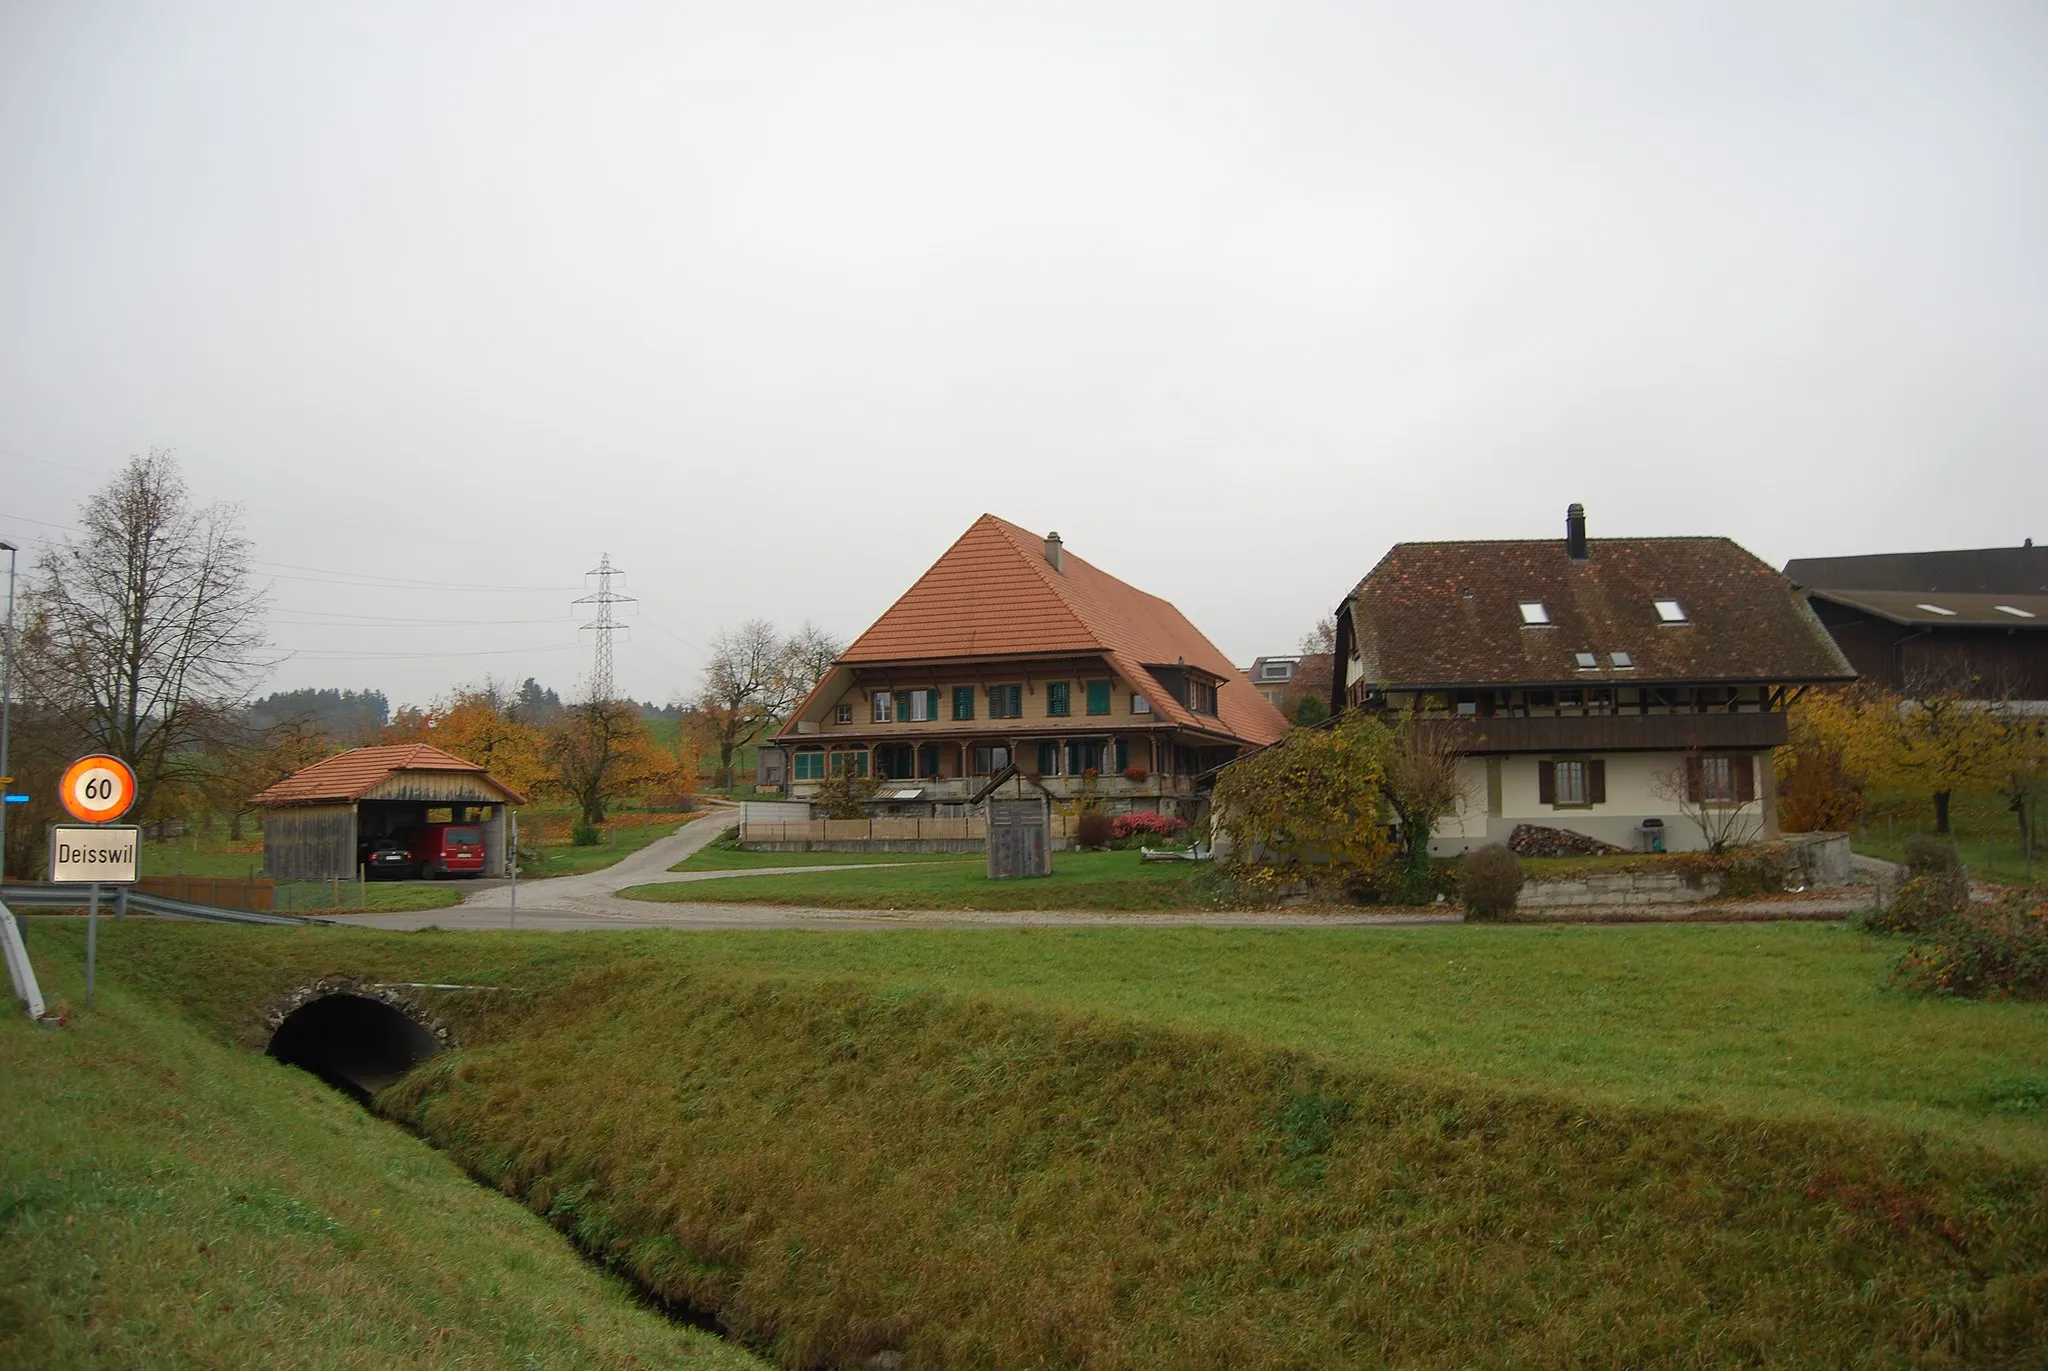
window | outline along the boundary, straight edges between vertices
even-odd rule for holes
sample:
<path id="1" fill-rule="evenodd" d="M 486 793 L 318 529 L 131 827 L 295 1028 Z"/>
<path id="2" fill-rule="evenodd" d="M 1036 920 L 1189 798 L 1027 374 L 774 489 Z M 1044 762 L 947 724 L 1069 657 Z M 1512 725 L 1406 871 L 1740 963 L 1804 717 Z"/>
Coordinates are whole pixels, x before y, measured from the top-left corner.
<path id="1" fill-rule="evenodd" d="M 1556 692 L 1556 705 L 1560 708 L 1579 708 L 1582 704 L 1582 691 L 1577 688 L 1562 688 Z"/>
<path id="2" fill-rule="evenodd" d="M 1518 607 L 1524 626 L 1542 626 L 1549 625 L 1551 621 L 1546 606 L 1543 602 L 1519 602 Z"/>
<path id="3" fill-rule="evenodd" d="M 1611 665 L 1617 669 L 1633 669 L 1634 665 L 1631 654 L 1625 651 L 1614 651 L 1609 654 Z"/>
<path id="4" fill-rule="evenodd" d="M 895 720 L 902 722 L 927 722 L 935 720 L 938 715 L 938 693 L 934 689 L 895 692 Z"/>
<path id="5" fill-rule="evenodd" d="M 1554 804 L 1561 806 L 1586 804 L 1586 766 L 1582 761 L 1555 762 L 1555 780 L 1556 786 Z"/>
<path id="6" fill-rule="evenodd" d="M 869 771 L 869 757 L 865 751 L 841 751 L 830 754 L 830 772 L 835 775 L 850 773 L 864 777 Z"/>
<path id="7" fill-rule="evenodd" d="M 1537 763 L 1539 803 L 1556 808 L 1588 808 L 1606 803 L 1604 759 L 1583 759 L 1542 760 Z"/>
<path id="8" fill-rule="evenodd" d="M 952 718 L 957 721 L 964 720 L 971 720 L 975 717 L 974 698 L 974 689 L 970 686 L 955 686 L 952 691 Z"/>
<path id="9" fill-rule="evenodd" d="M 1187 682 L 1187 705 L 1192 712 L 1214 716 L 1216 713 L 1217 687 L 1212 683 L 1189 678 Z"/>
<path id="10" fill-rule="evenodd" d="M 854 708 L 851 703 L 842 703 L 837 706 L 836 719 L 837 723 L 843 725 L 849 725 L 853 723 L 853 714 Z"/>
<path id="11" fill-rule="evenodd" d="M 1037 745 L 1037 774 L 1043 776 L 1055 776 L 1059 774 L 1060 751 L 1059 744 L 1052 742 L 1045 742 Z"/>
<path id="12" fill-rule="evenodd" d="M 887 723 L 894 721 L 893 696 L 887 692 L 878 692 L 871 697 L 872 721 L 876 723 Z"/>
<path id="13" fill-rule="evenodd" d="M 1595 654 L 1589 651 L 1583 651 L 1575 653 L 1575 662 L 1578 670 L 1598 670 L 1598 660 Z"/>
<path id="14" fill-rule="evenodd" d="M 1992 607 L 1997 611 L 2017 618 L 2032 619 L 2038 616 L 2034 612 L 2003 604 L 1997 604 Z"/>
<path id="15" fill-rule="evenodd" d="M 1294 664 L 1281 662 L 1270 662 L 1263 665 L 1261 669 L 1262 678 L 1269 680 L 1285 680 L 1290 679 Z"/>
<path id="16" fill-rule="evenodd" d="M 825 779 L 825 752 L 820 750 L 799 751 L 794 755 L 793 779 L 800 781 Z"/>
<path id="17" fill-rule="evenodd" d="M 1009 749 L 1003 746 L 986 745 L 974 747 L 970 752 L 971 774 L 978 776 L 991 775 L 1009 765 Z"/>
<path id="18" fill-rule="evenodd" d="M 880 745 L 875 750 L 875 761 L 877 773 L 881 778 L 897 780 L 913 779 L 916 775 L 914 746 L 908 743 Z"/>
<path id="19" fill-rule="evenodd" d="M 1710 757 L 1701 759 L 1700 774 L 1697 798 L 1709 803 L 1735 803 L 1736 793 L 1734 759 L 1727 757 Z"/>
<path id="20" fill-rule="evenodd" d="M 1131 714 L 1148 714 L 1152 712 L 1150 703 L 1143 695 L 1134 693 L 1131 697 Z"/>
<path id="21" fill-rule="evenodd" d="M 1916 603 L 1915 608 L 1938 615 L 1948 617 L 1955 617 L 1958 612 L 1941 606 L 1929 603 Z"/>
<path id="22" fill-rule="evenodd" d="M 1687 614 L 1680 602 L 1674 599 L 1656 599 L 1653 603 L 1660 622 L 1667 624 L 1682 624 L 1689 622 Z"/>
<path id="23" fill-rule="evenodd" d="M 1114 767 L 1118 774 L 1130 770 L 1130 754 L 1128 741 L 1124 739 L 1117 739 L 1114 746 Z"/>
<path id="24" fill-rule="evenodd" d="M 1102 742 L 1074 741 L 1067 744 L 1067 775 L 1078 775 L 1091 770 L 1100 773 L 1103 768 L 1104 746 Z"/>
<path id="25" fill-rule="evenodd" d="M 1107 680 L 1089 681 L 1086 685 L 1086 711 L 1089 716 L 1108 715 L 1111 711 L 1111 682 Z"/>
<path id="26" fill-rule="evenodd" d="M 1050 682 L 1046 688 L 1046 712 L 1049 717 L 1065 717 L 1070 715 L 1070 687 L 1068 682 Z"/>
<path id="27" fill-rule="evenodd" d="M 988 686 L 989 712 L 990 718 L 1022 718 L 1022 687 L 1016 684 Z"/>

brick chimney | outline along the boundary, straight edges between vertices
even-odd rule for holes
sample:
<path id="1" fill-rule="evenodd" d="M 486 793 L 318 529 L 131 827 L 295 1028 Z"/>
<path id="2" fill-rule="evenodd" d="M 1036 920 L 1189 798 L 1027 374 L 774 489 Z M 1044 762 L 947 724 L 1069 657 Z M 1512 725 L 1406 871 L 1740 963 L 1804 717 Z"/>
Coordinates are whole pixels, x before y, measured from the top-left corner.
<path id="1" fill-rule="evenodd" d="M 1566 548 L 1569 558 L 1576 562 L 1588 561 L 1590 557 L 1584 506 L 1574 501 L 1568 507 L 1566 523 Z"/>
<path id="2" fill-rule="evenodd" d="M 1063 546 L 1060 534 L 1055 531 L 1047 535 L 1044 542 L 1044 551 L 1045 559 L 1055 571 L 1063 573 L 1063 562 L 1062 558 Z"/>

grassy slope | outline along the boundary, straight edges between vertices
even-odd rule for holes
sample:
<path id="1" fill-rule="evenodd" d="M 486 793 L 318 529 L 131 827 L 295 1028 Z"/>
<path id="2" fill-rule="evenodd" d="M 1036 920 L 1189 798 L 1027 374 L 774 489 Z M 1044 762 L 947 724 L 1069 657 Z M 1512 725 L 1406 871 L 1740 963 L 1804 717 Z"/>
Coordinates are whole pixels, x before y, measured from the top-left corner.
<path id="1" fill-rule="evenodd" d="M 604 831 L 603 841 L 591 846 L 575 846 L 565 825 L 551 825 L 550 837 L 558 839 L 535 845 L 528 834 L 522 834 L 522 849 L 531 849 L 535 858 L 521 866 L 522 880 L 581 874 L 603 869 L 661 839 L 671 835 L 694 814 L 650 815 L 622 813 Z"/>
<path id="2" fill-rule="evenodd" d="M 770 869 L 774 868 L 829 865 L 916 864 L 938 862 L 964 862 L 985 864 L 985 857 L 980 854 L 921 853 L 773 852 L 744 850 L 714 846 L 702 849 L 669 869 L 680 872 Z"/>
<path id="3" fill-rule="evenodd" d="M 744 878 L 698 883 L 660 883 L 631 887 L 620 893 L 629 898 L 663 902 L 757 903 L 832 908 L 1010 910 L 1178 910 L 1202 903 L 1189 886 L 1200 873 L 1178 863 L 1141 864 L 1137 851 L 1055 854 L 1052 876 L 1028 880 L 990 881 L 983 863 L 967 862 L 884 868 L 868 872 L 839 872 Z"/>
<path id="4" fill-rule="evenodd" d="M 293 1070 L 227 1048 L 174 1014 L 117 988 L 118 975 L 102 979 L 99 1010 L 61 1030 L 42 1029 L 12 1014 L 0 1018 L 0 1276 L 0 1366 L 25 1367 L 262 1368 L 752 1366 L 753 1359 L 638 1307 L 620 1284 L 594 1273 L 538 1219 L 469 1182 L 450 1161 Z M 39 938 L 39 972 L 50 991 L 77 1000 L 76 967 Z"/>
<path id="5" fill-rule="evenodd" d="M 128 925 L 103 945 L 105 976 L 188 1001 L 218 1031 L 248 1034 L 249 1006 L 280 985 L 337 967 L 394 978 L 493 980 L 530 990 L 531 1017 L 469 1022 L 470 1049 L 416 1075 L 393 1102 L 463 1160 L 663 1290 L 713 1304 L 791 1361 L 905 1347 L 911 1364 L 1298 1365 L 1808 1362 L 1840 1366 L 1963 1360 L 2023 1366 L 2048 1333 L 2048 1118 L 2041 1112 L 2048 1029 L 2037 1005 L 1943 1005 L 1879 988 L 1894 946 L 1828 927 L 1217 932 L 1131 929 L 820 935 L 442 936 Z"/>

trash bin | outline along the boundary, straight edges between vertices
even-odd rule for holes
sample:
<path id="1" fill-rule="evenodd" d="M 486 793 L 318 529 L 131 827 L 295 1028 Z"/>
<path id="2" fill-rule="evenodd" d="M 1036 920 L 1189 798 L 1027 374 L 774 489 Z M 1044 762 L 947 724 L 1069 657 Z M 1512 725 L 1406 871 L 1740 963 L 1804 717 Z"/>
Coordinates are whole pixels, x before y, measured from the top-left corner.
<path id="1" fill-rule="evenodd" d="M 1642 850 L 1649 853 L 1661 853 L 1665 851 L 1665 832 L 1663 819 L 1651 817 L 1643 820 L 1639 828 Z"/>

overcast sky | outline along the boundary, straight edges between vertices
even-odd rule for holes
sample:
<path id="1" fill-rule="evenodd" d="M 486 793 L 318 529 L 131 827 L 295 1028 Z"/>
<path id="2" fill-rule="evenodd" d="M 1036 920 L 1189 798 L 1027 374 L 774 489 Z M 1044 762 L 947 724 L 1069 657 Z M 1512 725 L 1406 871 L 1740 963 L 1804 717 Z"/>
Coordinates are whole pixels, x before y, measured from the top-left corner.
<path id="1" fill-rule="evenodd" d="M 661 701 L 689 690 L 711 632 L 754 615 L 856 635 L 983 510 L 1063 535 L 1070 550 L 1178 605 L 1236 661 L 1286 649 L 1399 539 L 1561 536 L 1564 505 L 1584 501 L 1594 535 L 1726 533 L 1767 559 L 2048 538 L 2048 7 L 2039 3 L 1641 4 L 777 4 L 0 3 L 0 536 L 36 547 L 127 454 L 173 447 L 198 497 L 240 500 L 274 594 L 275 686 L 375 686 L 414 702 L 489 673 L 572 688 L 590 668 L 569 602 L 607 551 L 640 601 L 618 655 L 621 689 Z"/>

